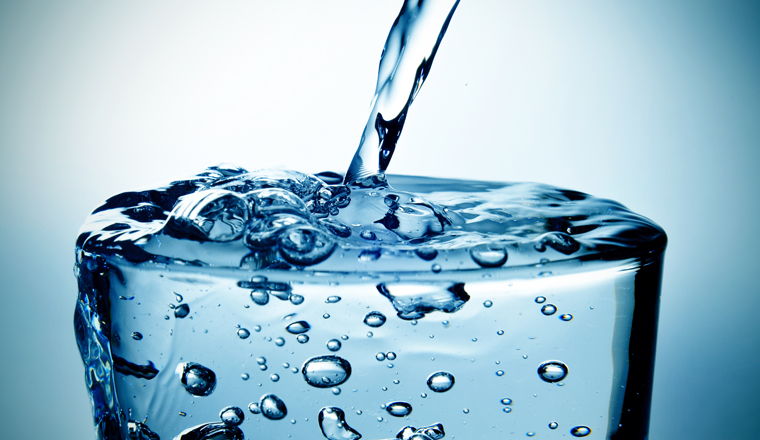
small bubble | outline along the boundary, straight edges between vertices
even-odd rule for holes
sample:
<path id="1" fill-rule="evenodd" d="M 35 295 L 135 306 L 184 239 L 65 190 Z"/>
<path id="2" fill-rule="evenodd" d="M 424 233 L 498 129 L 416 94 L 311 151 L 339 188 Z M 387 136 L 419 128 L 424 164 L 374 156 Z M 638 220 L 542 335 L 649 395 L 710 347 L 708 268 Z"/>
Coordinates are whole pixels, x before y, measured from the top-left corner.
<path id="1" fill-rule="evenodd" d="M 292 373 L 297 374 L 299 371 L 297 367 L 292 367 L 291 370 Z"/>
<path id="2" fill-rule="evenodd" d="M 489 244 L 483 244 L 473 247 L 470 251 L 470 255 L 475 262 L 482 267 L 487 268 L 493 268 L 502 266 L 506 262 L 508 257 L 505 246 L 494 243 Z"/>
<path id="3" fill-rule="evenodd" d="M 502 370 L 497 370 L 495 374 L 500 377 L 504 375 L 504 371 Z"/>
<path id="4" fill-rule="evenodd" d="M 436 263 L 431 266 L 431 271 L 435 273 L 440 273 L 442 269 L 441 265 Z"/>
<path id="5" fill-rule="evenodd" d="M 328 303 L 336 303 L 340 301 L 342 297 L 338 296 L 329 296 L 326 300 L 325 302 Z"/>
<path id="6" fill-rule="evenodd" d="M 528 355 L 523 355 L 522 358 L 524 359 L 528 359 Z"/>
<path id="7" fill-rule="evenodd" d="M 535 298 L 535 302 L 539 304 L 541 304 L 545 302 L 546 300 L 546 298 L 542 296 L 539 296 Z"/>
<path id="8" fill-rule="evenodd" d="M 510 405 L 512 403 L 512 399 L 508 398 L 502 398 L 500 402 L 504 405 Z"/>
<path id="9" fill-rule="evenodd" d="M 479 339 L 475 338 L 470 339 L 473 341 L 471 342 L 477 342 L 477 340 Z"/>
<path id="10" fill-rule="evenodd" d="M 230 426 L 238 426 L 243 422 L 244 418 L 244 413 L 239 407 L 230 406 L 221 410 L 219 416 L 221 420 L 225 425 Z"/>
<path id="11" fill-rule="evenodd" d="M 570 314 L 562 314 L 559 318 L 564 321 L 569 321 L 573 319 L 573 316 Z"/>
<path id="12" fill-rule="evenodd" d="M 409 415 L 412 411 L 412 407 L 409 403 L 403 402 L 391 402 L 386 405 L 386 411 L 391 415 L 395 417 L 404 417 Z"/>
<path id="13" fill-rule="evenodd" d="M 140 340 L 144 337 L 143 336 L 141 333 L 137 332 L 133 332 L 132 334 L 132 338 L 135 340 Z"/>
<path id="14" fill-rule="evenodd" d="M 381 390 L 383 391 L 387 391 L 388 388 L 386 387 L 382 387 Z"/>
<path id="15" fill-rule="evenodd" d="M 259 332 L 261 331 L 261 326 L 257 325 L 256 325 L 253 327 L 254 331 Z"/>
<path id="16" fill-rule="evenodd" d="M 470 410 L 468 408 L 464 408 L 463 411 L 464 414 L 469 414 Z"/>
<path id="17" fill-rule="evenodd" d="M 277 373 L 270 375 L 270 377 L 271 381 L 275 382 L 279 381 L 280 377 Z"/>
<path id="18" fill-rule="evenodd" d="M 268 394 L 261 397 L 259 405 L 262 415 L 267 418 L 273 420 L 278 420 L 284 418 L 287 414 L 287 410 L 283 401 L 273 394 Z"/>
<path id="19" fill-rule="evenodd" d="M 183 300 L 183 296 L 175 292 L 173 292 L 175 297 L 175 300 L 179 303 L 181 303 Z"/>
<path id="20" fill-rule="evenodd" d="M 568 367 L 563 363 L 559 361 L 547 361 L 538 366 L 538 374 L 541 379 L 549 383 L 554 383 L 562 380 L 568 375 Z"/>
<path id="21" fill-rule="evenodd" d="M 535 433 L 533 432 L 528 432 L 527 431 L 526 436 L 531 437 L 535 436 Z"/>
<path id="22" fill-rule="evenodd" d="M 188 305 L 186 304 L 181 304 L 174 309 L 174 313 L 175 317 L 180 319 L 185 317 L 189 314 L 190 310 Z"/>
<path id="23" fill-rule="evenodd" d="M 504 407 L 506 408 L 503 408 L 503 412 L 508 413 L 512 412 L 512 408 L 508 407 Z"/>
<path id="24" fill-rule="evenodd" d="M 299 343 L 303 344 L 309 341 L 309 336 L 305 334 L 299 334 L 296 338 L 296 339 Z"/>
<path id="25" fill-rule="evenodd" d="M 308 332 L 310 329 L 310 325 L 305 321 L 298 321 L 290 324 L 286 327 L 286 331 L 292 334 L 300 334 Z"/>
<path id="26" fill-rule="evenodd" d="M 358 415 L 362 415 L 362 411 L 361 410 L 357 410 L 356 413 Z"/>
<path id="27" fill-rule="evenodd" d="M 242 373 L 241 376 L 242 379 L 244 380 L 248 380 L 250 376 L 246 373 Z"/>
<path id="28" fill-rule="evenodd" d="M 341 338 L 343 340 L 348 340 L 349 338 L 349 336 L 347 335 L 342 335 Z"/>
<path id="29" fill-rule="evenodd" d="M 370 331 L 371 332 L 367 332 L 366 336 L 369 338 L 372 338 L 373 337 L 373 333 Z"/>
<path id="30" fill-rule="evenodd" d="M 442 324 L 445 326 L 448 326 L 449 325 L 449 321 L 448 320 L 444 320 L 443 322 L 442 320 Z"/>
<path id="31" fill-rule="evenodd" d="M 541 309 L 541 312 L 545 315 L 549 316 L 554 314 L 557 310 L 555 305 L 550 304 L 546 304 L 548 305 L 544 305 Z"/>
<path id="32" fill-rule="evenodd" d="M 325 319 L 329 319 L 330 317 L 331 316 L 327 313 L 326 313 L 321 316 Z"/>
<path id="33" fill-rule="evenodd" d="M 237 334 L 240 339 L 245 339 L 249 337 L 250 336 L 250 332 L 246 329 L 244 328 L 240 328 L 237 330 Z"/>
<path id="34" fill-rule="evenodd" d="M 164 318 L 165 320 L 169 320 L 170 319 L 169 315 L 165 315 Z"/>
<path id="35" fill-rule="evenodd" d="M 394 366 L 394 364 L 392 363 L 390 363 L 388 364 L 387 365 L 388 368 L 393 368 Z"/>
<path id="36" fill-rule="evenodd" d="M 364 230 L 360 233 L 360 237 L 366 240 L 373 241 L 377 238 L 375 233 L 369 230 Z"/>
<path id="37" fill-rule="evenodd" d="M 583 437 L 587 436 L 591 433 L 591 429 L 589 427 L 585 426 L 576 426 L 570 430 L 571 435 L 575 436 L 576 437 Z"/>
<path id="38" fill-rule="evenodd" d="M 418 321 L 415 319 L 414 319 L 410 321 L 411 325 L 417 325 Z"/>
<path id="39" fill-rule="evenodd" d="M 329 350 L 334 352 L 340 350 L 341 346 L 341 342 L 336 339 L 332 339 L 328 341 L 326 345 L 328 349 Z"/>
<path id="40" fill-rule="evenodd" d="M 376 328 L 381 327 L 386 322 L 387 318 L 380 312 L 376 311 L 372 311 L 365 315 L 363 322 L 367 325 L 371 327 Z"/>
<path id="41" fill-rule="evenodd" d="M 487 300 L 483 303 L 484 307 L 489 308 L 493 305 L 493 302 L 489 300 Z"/>
<path id="42" fill-rule="evenodd" d="M 287 363 L 283 363 L 283 368 L 287 369 L 290 368 L 290 364 L 286 362 Z"/>
<path id="43" fill-rule="evenodd" d="M 266 371 L 268 368 L 269 367 L 265 364 L 261 365 L 259 367 L 261 371 Z"/>
<path id="44" fill-rule="evenodd" d="M 332 393 L 335 395 L 339 395 L 341 393 L 341 389 L 338 387 L 333 387 L 332 389 Z"/>
<path id="45" fill-rule="evenodd" d="M 398 384 L 401 382 L 397 379 L 396 379 L 394 380 L 393 381 L 394 384 Z"/>
<path id="46" fill-rule="evenodd" d="M 265 357 L 258 357 L 256 360 L 259 365 L 263 365 L 266 364 L 267 361 Z"/>
<path id="47" fill-rule="evenodd" d="M 550 422 L 548 426 L 552 430 L 557 428 L 558 427 L 558 423 L 553 421 L 554 422 Z"/>
<path id="48" fill-rule="evenodd" d="M 283 346 L 285 343 L 285 339 L 281 337 L 277 337 L 275 340 L 275 344 L 278 346 Z"/>
<path id="49" fill-rule="evenodd" d="M 182 417 L 186 417 L 187 413 L 185 412 L 181 411 L 177 414 Z"/>
<path id="50" fill-rule="evenodd" d="M 377 417 L 377 421 L 379 422 L 383 422 L 384 418 L 383 420 L 383 417 Z"/>
<path id="51" fill-rule="evenodd" d="M 301 370 L 306 381 L 310 385 L 319 388 L 325 388 L 337 386 L 348 380 L 351 374 L 351 365 L 345 359 L 332 355 L 325 355 L 311 358 L 305 362 Z"/>
<path id="52" fill-rule="evenodd" d="M 393 352 L 389 352 L 385 355 L 388 360 L 392 360 L 391 361 L 396 359 L 396 354 Z"/>
<path id="53" fill-rule="evenodd" d="M 292 304 L 296 305 L 300 305 L 304 302 L 304 298 L 302 295 L 296 294 L 290 294 L 289 296 L 289 300 Z"/>
<path id="54" fill-rule="evenodd" d="M 375 358 L 379 361 L 384 361 L 386 357 L 384 353 L 380 352 L 378 352 L 375 356 Z"/>
<path id="55" fill-rule="evenodd" d="M 185 389 L 191 394 L 195 396 L 208 396 L 214 391 L 216 384 L 216 376 L 213 371 L 197 363 L 188 362 L 179 364 L 176 370 L 180 377 L 181 382 Z"/>
<path id="56" fill-rule="evenodd" d="M 502 330 L 498 330 L 497 333 L 497 335 L 503 335 L 504 333 L 504 331 Z"/>

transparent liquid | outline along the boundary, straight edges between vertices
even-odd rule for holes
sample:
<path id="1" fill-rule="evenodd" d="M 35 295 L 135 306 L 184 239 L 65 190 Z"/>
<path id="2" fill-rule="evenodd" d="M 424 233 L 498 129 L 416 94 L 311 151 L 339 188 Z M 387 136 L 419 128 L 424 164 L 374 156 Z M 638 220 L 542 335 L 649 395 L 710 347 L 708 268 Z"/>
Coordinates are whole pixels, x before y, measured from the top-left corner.
<path id="1" fill-rule="evenodd" d="M 657 226 L 616 203 L 544 185 L 462 181 L 390 176 L 391 187 L 349 190 L 303 174 L 218 167 L 160 189 L 116 195 L 92 215 L 79 236 L 77 268 L 80 286 L 75 322 L 100 438 L 109 440 L 133 438 L 229 439 L 246 438 L 414 438 L 501 438 L 505 435 L 584 436 L 591 438 L 645 438 L 648 423 L 660 273 L 665 236 Z"/>

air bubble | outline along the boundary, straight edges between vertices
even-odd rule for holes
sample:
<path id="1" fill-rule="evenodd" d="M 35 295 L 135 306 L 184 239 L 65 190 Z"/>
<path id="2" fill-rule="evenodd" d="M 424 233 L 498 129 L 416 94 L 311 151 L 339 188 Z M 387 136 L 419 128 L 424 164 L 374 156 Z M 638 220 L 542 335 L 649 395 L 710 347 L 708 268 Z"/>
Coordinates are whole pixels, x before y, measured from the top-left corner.
<path id="1" fill-rule="evenodd" d="M 359 440 L 362 436 L 348 425 L 345 419 L 345 413 L 340 408 L 334 407 L 325 407 L 320 410 L 318 417 L 318 422 L 324 437 L 330 440 Z M 357 411 L 357 414 L 361 414 L 361 411 Z"/>
<path id="2" fill-rule="evenodd" d="M 573 319 L 573 316 L 570 314 L 562 314 L 559 318 L 564 321 L 569 321 Z"/>
<path id="3" fill-rule="evenodd" d="M 239 239 L 243 234 L 249 218 L 249 212 L 248 203 L 245 198 L 233 192 L 219 189 L 212 189 L 189 194 L 179 199 L 166 222 L 162 232 L 176 238 L 187 238 L 198 241 L 208 241 L 227 242 Z"/>
<path id="4" fill-rule="evenodd" d="M 438 251 L 434 249 L 430 248 L 420 248 L 415 250 L 415 254 L 421 259 L 426 261 L 430 261 L 436 258 L 438 254 Z"/>
<path id="5" fill-rule="evenodd" d="M 322 315 L 323 319 L 328 319 L 330 318 L 330 314 L 326 313 Z"/>
<path id="6" fill-rule="evenodd" d="M 391 415 L 395 417 L 404 417 L 409 415 L 412 411 L 412 407 L 409 403 L 403 402 L 392 402 L 387 404 L 385 410 Z"/>
<path id="7" fill-rule="evenodd" d="M 243 411 L 238 407 L 233 406 L 229 406 L 221 410 L 219 416 L 222 422 L 227 426 L 236 426 L 240 425 L 243 421 L 245 416 Z"/>
<path id="8" fill-rule="evenodd" d="M 442 268 L 441 265 L 436 263 L 431 266 L 431 271 L 435 273 L 437 273 L 441 272 Z"/>
<path id="9" fill-rule="evenodd" d="M 464 414 L 469 414 L 470 410 L 468 408 L 464 408 L 463 411 Z"/>
<path id="10" fill-rule="evenodd" d="M 151 430 L 143 423 L 131 420 L 127 422 L 128 435 L 130 439 L 151 440 L 159 440 L 159 436 Z"/>
<path id="11" fill-rule="evenodd" d="M 393 352 L 389 352 L 385 354 L 386 359 L 391 360 L 391 361 L 396 359 L 396 354 Z"/>
<path id="12" fill-rule="evenodd" d="M 330 304 L 339 302 L 341 299 L 341 297 L 339 296 L 329 296 L 326 300 L 325 302 Z"/>
<path id="13" fill-rule="evenodd" d="M 266 364 L 267 361 L 266 358 L 262 357 L 258 357 L 256 360 L 259 365 L 263 365 Z"/>
<path id="14" fill-rule="evenodd" d="M 259 405 L 262 415 L 267 418 L 273 420 L 279 420 L 283 418 L 287 415 L 287 409 L 284 402 L 274 394 L 267 394 L 262 396 L 260 400 Z"/>
<path id="15" fill-rule="evenodd" d="M 553 430 L 557 428 L 558 427 L 558 423 L 553 421 L 548 424 L 548 427 Z"/>
<path id="16" fill-rule="evenodd" d="M 576 437 L 583 437 L 587 436 L 591 433 L 591 429 L 589 427 L 585 426 L 576 426 L 570 430 L 571 435 L 575 436 Z"/>
<path id="17" fill-rule="evenodd" d="M 547 361 L 538 366 L 538 374 L 541 379 L 549 383 L 554 383 L 562 380 L 568 375 L 568 367 L 563 363 L 559 361 Z"/>
<path id="18" fill-rule="evenodd" d="M 380 361 L 384 361 L 385 359 L 386 358 L 384 353 L 380 352 L 378 352 L 375 356 L 376 360 Z"/>
<path id="19" fill-rule="evenodd" d="M 188 363 L 179 363 L 176 371 L 180 375 L 180 379 L 183 386 L 190 394 L 197 396 L 208 396 L 213 392 L 216 385 L 216 376 L 213 371 L 199 364 L 188 362 Z"/>
<path id="20" fill-rule="evenodd" d="M 508 407 L 504 407 L 502 411 L 506 413 L 508 413 L 512 412 L 512 408 Z"/>
<path id="21" fill-rule="evenodd" d="M 343 340 L 348 340 L 349 338 L 349 336 L 347 335 L 342 335 L 341 338 Z"/>
<path id="22" fill-rule="evenodd" d="M 296 337 L 297 342 L 298 342 L 302 344 L 307 343 L 309 340 L 309 336 L 305 334 L 301 334 Z"/>
<path id="23" fill-rule="evenodd" d="M 305 321 L 298 321 L 290 324 L 286 327 L 286 331 L 292 334 L 300 334 L 308 332 L 311 328 L 309 324 Z"/>
<path id="24" fill-rule="evenodd" d="M 135 340 L 139 341 L 139 340 L 143 339 L 143 335 L 141 333 L 137 332 L 133 332 L 132 334 L 132 338 Z"/>
<path id="25" fill-rule="evenodd" d="M 512 403 L 512 399 L 508 398 L 502 398 L 500 402 L 504 405 L 510 405 Z"/>
<path id="26" fill-rule="evenodd" d="M 304 298 L 302 295 L 296 294 L 290 294 L 289 296 L 289 300 L 292 304 L 296 305 L 300 305 L 304 302 Z"/>
<path id="27" fill-rule="evenodd" d="M 329 355 L 310 358 L 305 362 L 301 370 L 305 380 L 310 385 L 319 388 L 327 388 L 339 385 L 345 382 L 351 376 L 351 367 L 348 361 L 337 356 Z"/>
<path id="28" fill-rule="evenodd" d="M 484 307 L 489 308 L 493 305 L 493 302 L 489 300 L 487 300 L 483 303 Z"/>
<path id="29" fill-rule="evenodd" d="M 497 370 L 495 374 L 500 377 L 504 375 L 504 371 L 502 370 Z"/>
<path id="30" fill-rule="evenodd" d="M 371 327 L 376 328 L 381 327 L 385 323 L 387 318 L 380 312 L 376 311 L 372 311 L 367 314 L 364 318 L 363 322 L 367 325 Z"/>
<path id="31" fill-rule="evenodd" d="M 245 339 L 249 337 L 250 336 L 250 332 L 246 329 L 244 328 L 240 328 L 237 330 L 237 334 L 240 339 Z"/>
<path id="32" fill-rule="evenodd" d="M 368 331 L 366 335 L 368 338 L 372 338 L 373 337 L 373 333 L 370 331 L 369 332 Z"/>
<path id="33" fill-rule="evenodd" d="M 454 386 L 455 380 L 454 376 L 450 373 L 444 371 L 440 371 L 432 374 L 428 377 L 427 382 L 428 387 L 433 391 L 438 393 L 445 392 L 449 390 Z"/>
<path id="34" fill-rule="evenodd" d="M 253 414 L 260 414 L 261 411 L 260 410 L 259 403 L 255 402 L 253 402 L 248 405 L 248 407 L 249 411 Z"/>
<path id="35" fill-rule="evenodd" d="M 280 337 L 277 337 L 275 340 L 275 344 L 278 346 L 282 346 L 286 343 L 285 342 L 284 338 Z"/>
<path id="36" fill-rule="evenodd" d="M 377 238 L 375 233 L 369 230 L 364 230 L 360 233 L 360 237 L 364 239 L 369 241 L 373 241 Z"/>
<path id="37" fill-rule="evenodd" d="M 176 318 L 184 318 L 189 314 L 190 310 L 188 305 L 186 304 L 181 304 L 174 309 L 174 314 Z"/>
<path id="38" fill-rule="evenodd" d="M 502 266 L 508 259 L 507 252 L 504 246 L 494 243 L 492 244 L 483 244 L 473 247 L 470 251 L 470 255 L 475 262 L 482 267 L 487 268 L 493 268 Z"/>
<path id="39" fill-rule="evenodd" d="M 270 375 L 270 380 L 273 382 L 278 382 L 280 378 L 281 377 L 277 374 L 275 373 Z"/>
<path id="40" fill-rule="evenodd" d="M 497 333 L 497 335 L 501 335 L 500 336 L 504 334 L 504 331 L 502 330 L 498 330 Z"/>
<path id="41" fill-rule="evenodd" d="M 341 346 L 341 342 L 336 339 L 332 339 L 328 341 L 326 345 L 328 349 L 329 350 L 333 352 L 340 350 Z"/>
<path id="42" fill-rule="evenodd" d="M 181 303 L 183 300 L 183 296 L 175 292 L 171 292 L 174 293 L 175 299 L 178 303 Z"/>
<path id="43" fill-rule="evenodd" d="M 538 296 L 540 297 L 536 297 L 535 300 L 536 303 L 541 304 L 545 302 L 546 300 L 546 298 L 542 296 Z"/>
<path id="44" fill-rule="evenodd" d="M 331 390 L 334 395 L 339 395 L 341 392 L 341 388 L 337 387 L 333 387 L 332 390 Z"/>
<path id="45" fill-rule="evenodd" d="M 557 311 L 556 307 L 552 304 L 547 304 L 542 307 L 541 310 L 542 313 L 547 316 L 553 315 Z"/>
<path id="46" fill-rule="evenodd" d="M 251 292 L 250 296 L 253 302 L 258 305 L 266 305 L 269 301 L 269 294 L 267 290 L 260 289 L 256 289 Z"/>
<path id="47" fill-rule="evenodd" d="M 259 367 L 261 371 L 266 371 L 268 368 L 269 367 L 265 364 L 261 365 Z"/>
<path id="48" fill-rule="evenodd" d="M 527 431 L 526 436 L 531 437 L 535 436 L 535 433 L 533 432 L 528 432 Z"/>
<path id="49" fill-rule="evenodd" d="M 299 266 L 307 266 L 316 264 L 325 260 L 332 252 L 335 247 L 335 243 L 331 237 L 315 228 L 307 226 L 292 226 L 279 236 L 278 243 L 278 248 L 281 256 L 289 263 Z"/>

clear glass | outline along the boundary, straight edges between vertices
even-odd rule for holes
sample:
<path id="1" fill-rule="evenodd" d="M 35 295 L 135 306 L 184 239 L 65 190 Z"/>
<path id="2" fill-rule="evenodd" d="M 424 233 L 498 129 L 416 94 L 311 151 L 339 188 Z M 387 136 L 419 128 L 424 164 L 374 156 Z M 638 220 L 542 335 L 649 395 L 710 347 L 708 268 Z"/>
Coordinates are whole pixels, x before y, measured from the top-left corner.
<path id="1" fill-rule="evenodd" d="M 605 218 L 609 231 L 588 227 L 590 215 L 543 217 L 541 229 L 516 212 L 529 198 L 521 188 L 515 205 L 502 201 L 514 224 L 502 226 L 513 237 L 510 243 L 494 232 L 488 238 L 504 248 L 429 235 L 423 240 L 407 239 L 388 247 L 344 241 L 326 259 L 312 265 L 289 265 L 260 249 L 247 256 L 230 250 L 230 242 L 196 242 L 160 232 L 170 221 L 140 218 L 146 229 L 128 240 L 114 241 L 127 228 L 94 213 L 89 222 L 78 244 L 77 273 L 81 289 L 74 319 L 100 439 L 236 439 L 241 438 L 416 439 L 497 439 L 510 435 L 550 438 L 573 437 L 635 439 L 647 438 L 658 309 L 665 236 L 657 226 L 630 213 Z M 423 193 L 431 204 L 467 211 L 461 195 L 494 193 L 509 185 L 396 177 L 397 188 Z M 590 200 L 599 216 L 610 215 L 608 209 L 625 209 L 610 201 Z M 562 235 L 546 235 L 555 218 L 569 219 Z M 577 193 L 567 192 L 568 200 L 558 204 L 582 212 Z M 109 209 L 124 210 L 147 205 L 137 199 Z M 620 228 L 621 218 L 643 222 L 634 227 Z M 486 202 L 484 212 L 499 211 Z M 518 233 L 528 223 L 530 233 Z"/>

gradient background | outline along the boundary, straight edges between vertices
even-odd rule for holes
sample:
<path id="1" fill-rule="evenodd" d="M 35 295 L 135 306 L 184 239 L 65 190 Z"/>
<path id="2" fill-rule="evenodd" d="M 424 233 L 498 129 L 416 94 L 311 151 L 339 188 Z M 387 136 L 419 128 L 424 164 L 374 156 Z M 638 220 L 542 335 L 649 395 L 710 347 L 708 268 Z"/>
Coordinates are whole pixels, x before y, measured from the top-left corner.
<path id="1" fill-rule="evenodd" d="M 752 274 L 758 263 L 758 190 L 760 176 L 760 1 L 603 0 L 463 1 L 454 17 L 429 78 L 413 107 L 390 169 L 393 173 L 499 180 L 540 181 L 618 200 L 659 223 L 668 233 L 650 439 L 755 439 L 760 437 L 756 421 L 760 391 L 760 285 Z M 383 42 L 402 2 L 309 1 L 291 2 L 190 1 L 54 2 L 0 1 L 0 244 L 2 299 L 0 307 L 0 424 L 3 438 L 48 439 L 92 439 L 91 414 L 71 324 L 77 288 L 72 274 L 74 239 L 85 216 L 110 195 L 181 177 L 218 162 L 233 162 L 250 169 L 283 165 L 300 171 L 345 170 L 365 124 Z"/>

